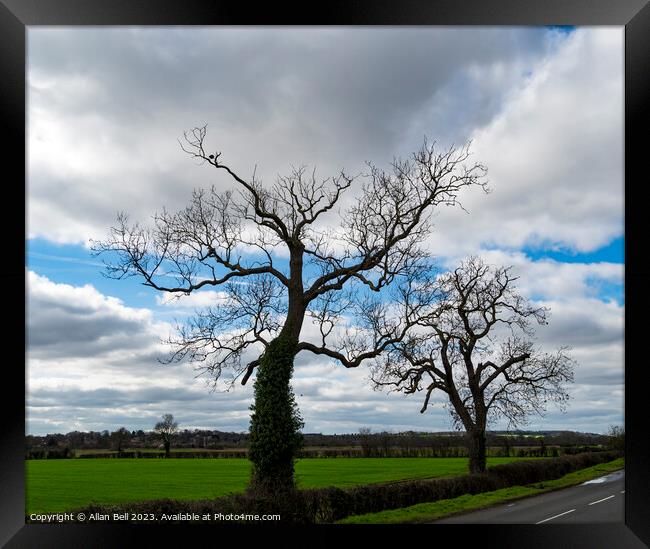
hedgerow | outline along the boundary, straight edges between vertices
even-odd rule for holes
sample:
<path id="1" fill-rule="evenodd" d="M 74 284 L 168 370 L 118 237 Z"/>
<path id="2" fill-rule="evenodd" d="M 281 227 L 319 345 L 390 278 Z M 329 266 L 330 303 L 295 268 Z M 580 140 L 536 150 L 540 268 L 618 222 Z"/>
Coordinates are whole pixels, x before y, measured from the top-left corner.
<path id="1" fill-rule="evenodd" d="M 390 483 L 363 485 L 345 489 L 332 487 L 285 492 L 274 495 L 248 491 L 210 500 L 184 501 L 166 499 L 116 505 L 89 505 L 72 513 L 99 513 L 111 516 L 123 513 L 168 515 L 189 514 L 230 515 L 280 514 L 282 523 L 310 524 L 319 523 L 331 523 L 351 515 L 370 513 L 410 506 L 415 504 L 453 498 L 466 494 L 475 494 L 513 486 L 530 484 L 559 478 L 574 471 L 613 460 L 621 456 L 619 452 L 595 452 L 529 461 L 520 461 L 489 467 L 485 473 L 446 478 L 402 481 Z"/>

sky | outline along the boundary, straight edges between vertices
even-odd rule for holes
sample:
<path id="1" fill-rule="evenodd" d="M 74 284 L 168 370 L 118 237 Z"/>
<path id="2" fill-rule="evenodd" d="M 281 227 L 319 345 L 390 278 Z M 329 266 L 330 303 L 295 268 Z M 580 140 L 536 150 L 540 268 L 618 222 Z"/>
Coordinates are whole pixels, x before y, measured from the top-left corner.
<path id="1" fill-rule="evenodd" d="M 90 241 L 104 239 L 120 211 L 145 224 L 159 209 L 181 210 L 197 187 L 233 188 L 228 178 L 190 159 L 177 144 L 184 130 L 208 124 L 207 143 L 245 178 L 255 171 L 265 184 L 305 163 L 323 176 L 360 172 L 368 160 L 381 167 L 418 149 L 425 135 L 443 147 L 471 142 L 473 157 L 488 167 L 489 195 L 471 188 L 461 196 L 463 208 L 443 208 L 432 214 L 434 229 L 426 244 L 441 269 L 452 269 L 471 253 L 494 265 L 512 265 L 521 294 L 550 309 L 549 325 L 537 328 L 537 342 L 545 351 L 568 345 L 577 364 L 567 413 L 551 408 L 522 428 L 547 430 L 564 429 L 602 433 L 623 422 L 624 352 L 623 27 L 548 28 L 542 27 L 346 27 L 157 27 L 29 27 L 28 31 L 28 108 L 26 421 L 29 434 L 120 428 L 150 430 L 163 413 L 173 413 L 181 428 L 247 431 L 253 392 L 252 380 L 226 392 L 210 390 L 210 380 L 186 364 L 160 364 L 168 349 L 161 342 L 175 322 L 214 302 L 215 292 L 203 291 L 173 302 L 135 279 L 113 280 L 102 276 L 102 260 L 90 254 Z M 304 432 L 349 433 L 368 426 L 374 431 L 444 431 L 454 427 L 439 395 L 421 415 L 422 396 L 372 390 L 367 366 L 350 369 L 303 352 L 296 359 L 293 387 L 305 424 Z"/>

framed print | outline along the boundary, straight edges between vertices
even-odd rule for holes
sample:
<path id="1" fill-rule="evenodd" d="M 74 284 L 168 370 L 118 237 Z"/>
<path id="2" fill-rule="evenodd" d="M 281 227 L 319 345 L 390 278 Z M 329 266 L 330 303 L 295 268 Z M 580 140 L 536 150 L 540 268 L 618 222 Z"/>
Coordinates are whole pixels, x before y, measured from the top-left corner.
<path id="1" fill-rule="evenodd" d="M 88 544 L 104 546 L 166 538 L 172 529 L 186 536 L 233 541 L 267 529 L 297 543 L 314 528 L 323 541 L 353 534 L 366 522 L 364 536 L 415 535 L 452 541 L 471 533 L 496 546 L 641 547 L 648 542 L 648 469 L 641 314 L 646 311 L 642 150 L 648 119 L 650 9 L 644 1 L 575 3 L 495 2 L 333 2 L 314 13 L 290 4 L 252 9 L 222 2 L 103 2 L 2 0 L 3 119 L 8 137 L 4 160 L 16 170 L 4 188 L 24 180 L 24 191 L 4 195 L 11 210 L 24 203 L 25 225 L 5 215 L 12 258 L 4 282 L 24 288 L 24 330 L 11 316 L 9 342 L 25 337 L 24 372 L 5 381 L 7 409 L 3 445 L 2 541 L 9 547 Z"/>

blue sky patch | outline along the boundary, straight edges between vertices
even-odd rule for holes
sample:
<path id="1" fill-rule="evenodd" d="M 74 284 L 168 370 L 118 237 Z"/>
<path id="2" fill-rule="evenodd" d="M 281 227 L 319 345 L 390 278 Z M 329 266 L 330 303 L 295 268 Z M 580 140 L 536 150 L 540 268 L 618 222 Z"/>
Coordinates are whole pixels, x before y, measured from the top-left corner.
<path id="1" fill-rule="evenodd" d="M 566 248 L 550 246 L 538 247 L 524 247 L 522 250 L 528 257 L 534 260 L 552 259 L 559 262 L 572 263 L 597 263 L 601 262 L 618 263 L 624 263 L 624 237 L 622 236 L 615 239 L 607 245 L 590 252 L 577 252 Z"/>
<path id="2" fill-rule="evenodd" d="M 103 275 L 103 263 L 101 257 L 93 257 L 91 251 L 81 245 L 59 244 L 40 238 L 28 240 L 26 244 L 27 268 L 40 275 L 46 277 L 53 282 L 78 286 L 91 285 L 104 295 L 118 297 L 127 305 L 133 307 L 144 307 L 155 308 L 156 304 L 155 297 L 158 292 L 150 288 L 143 286 L 140 279 L 136 277 L 118 280 L 108 278 Z"/>

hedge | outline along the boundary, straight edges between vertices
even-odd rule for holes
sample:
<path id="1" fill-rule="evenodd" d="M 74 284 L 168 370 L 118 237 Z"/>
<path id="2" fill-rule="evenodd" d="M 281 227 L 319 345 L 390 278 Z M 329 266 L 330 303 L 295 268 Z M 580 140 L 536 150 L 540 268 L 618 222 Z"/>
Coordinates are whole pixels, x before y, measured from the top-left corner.
<path id="1" fill-rule="evenodd" d="M 421 503 L 453 498 L 466 494 L 475 494 L 513 486 L 530 484 L 559 478 L 571 472 L 616 459 L 621 456 L 621 452 L 607 451 L 564 456 L 556 458 L 522 461 L 489 467 L 486 473 L 471 474 L 450 478 L 401 481 L 392 483 L 364 485 L 344 489 L 333 487 L 295 491 L 291 497 L 258 496 L 251 493 L 233 494 L 212 500 L 184 501 L 165 499 L 117 505 L 90 505 L 75 512 L 107 514 L 111 516 L 115 513 L 164 513 L 169 515 L 183 513 L 212 514 L 281 514 L 281 523 L 331 523 L 351 515 L 370 513 L 405 507 Z"/>

